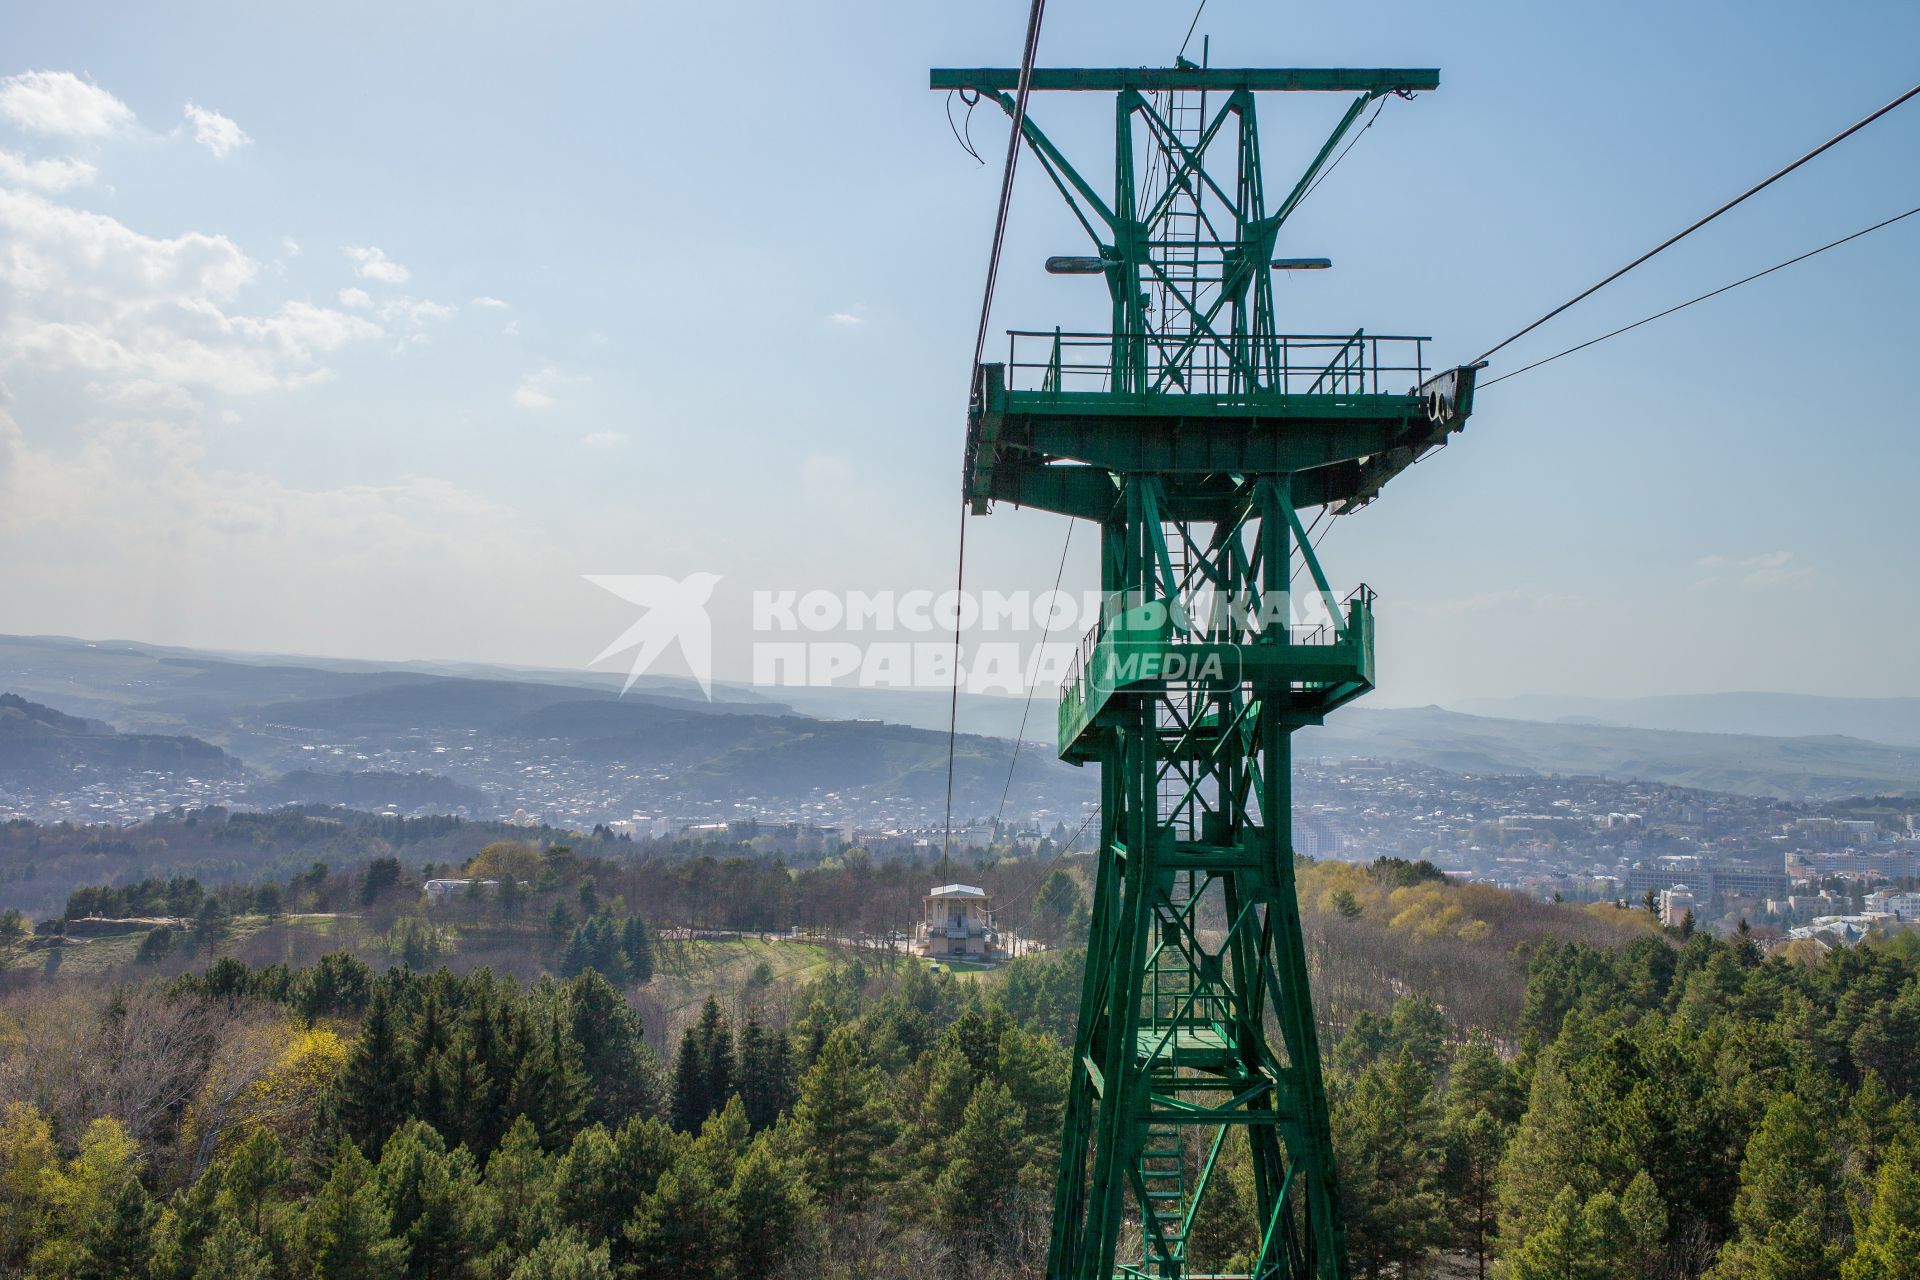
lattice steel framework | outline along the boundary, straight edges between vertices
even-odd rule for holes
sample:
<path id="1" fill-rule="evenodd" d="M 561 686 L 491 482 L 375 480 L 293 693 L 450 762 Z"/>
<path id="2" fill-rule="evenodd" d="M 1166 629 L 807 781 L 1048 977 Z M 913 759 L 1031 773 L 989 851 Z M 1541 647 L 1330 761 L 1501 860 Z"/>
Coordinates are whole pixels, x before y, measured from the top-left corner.
<path id="1" fill-rule="evenodd" d="M 1108 333 L 1015 332 L 1008 361 L 980 366 L 970 407 L 964 485 L 976 513 L 1006 501 L 1097 522 L 1106 607 L 1063 684 L 1058 726 L 1061 757 L 1100 766 L 1102 806 L 1094 901 L 1047 1270 L 1055 1280 L 1197 1277 L 1191 1242 L 1229 1140 L 1246 1141 L 1253 1168 L 1252 1276 L 1336 1280 L 1349 1274 L 1293 875 L 1289 734 L 1373 687 L 1373 597 L 1364 587 L 1336 603 L 1313 552 L 1300 511 L 1361 507 L 1393 476 L 1462 427 L 1471 408 L 1473 369 L 1425 375 L 1422 338 L 1278 333 L 1269 271 L 1280 230 L 1371 101 L 1438 87 L 1433 70 L 1207 70 L 1183 62 L 1171 69 L 1035 70 L 1032 89 L 1113 92 L 1117 123 L 1112 196 L 1100 195 L 1027 114 L 1022 136 L 1093 242 L 1097 255 L 1056 265 L 1105 278 L 1113 315 Z M 1269 212 L 1262 180 L 1254 95 L 1275 90 L 1348 92 L 1356 97 L 1306 171 Z M 1014 70 L 934 71 L 931 87 L 990 95 L 1013 117 Z"/>

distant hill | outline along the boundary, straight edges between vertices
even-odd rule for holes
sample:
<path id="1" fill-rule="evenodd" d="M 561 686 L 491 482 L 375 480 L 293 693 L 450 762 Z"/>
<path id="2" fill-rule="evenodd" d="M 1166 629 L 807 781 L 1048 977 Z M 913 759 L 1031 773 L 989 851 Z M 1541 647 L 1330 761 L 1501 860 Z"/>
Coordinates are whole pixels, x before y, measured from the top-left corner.
<path id="1" fill-rule="evenodd" d="M 1685 732 L 1482 717 L 1432 707 L 1415 709 L 1346 709 L 1324 726 L 1297 734 L 1297 755 L 1362 756 L 1413 763 L 1460 773 L 1593 775 L 1652 781 L 1739 794 L 1802 799 L 1824 799 L 1866 792 L 1920 796 L 1920 750 L 1840 736 L 1790 737 Z"/>
<path id="2" fill-rule="evenodd" d="M 1636 728 L 1781 737 L 1844 736 L 1909 747 L 1920 747 L 1920 697 L 1870 698 L 1758 692 L 1734 692 L 1611 699 L 1538 695 L 1475 699 L 1459 703 L 1457 710 L 1480 716 L 1533 721 L 1594 723 Z"/>
<path id="3" fill-rule="evenodd" d="M 52 779 L 81 767 L 99 771 L 156 772 L 215 777 L 241 772 L 242 765 L 218 747 L 193 737 L 118 733 L 105 724 L 76 717 L 13 694 L 0 694 L 0 780 Z"/>
<path id="4" fill-rule="evenodd" d="M 237 713 L 280 702 L 346 698 L 412 686 L 495 684 L 543 690 L 548 699 L 616 693 L 623 677 L 590 671 L 560 672 L 466 664 L 392 663 L 232 654 L 114 641 L 93 642 L 65 637 L 0 636 L 0 686 L 126 727 L 153 730 L 218 731 Z M 697 686 L 687 679 L 645 677 L 625 696 L 709 705 Z M 750 705 L 753 710 L 776 713 L 788 708 L 749 689 L 717 688 L 718 706 Z"/>
<path id="5" fill-rule="evenodd" d="M 884 690 L 791 690 L 829 719 L 796 713 L 789 704 L 754 691 L 718 686 L 710 702 L 687 681 L 644 680 L 621 696 L 619 677 L 455 666 L 436 671 L 317 660 L 310 667 L 276 659 L 52 637 L 0 637 L 0 688 L 11 679 L 27 690 L 56 690 L 59 705 L 130 728 L 184 730 L 205 736 L 260 770 L 298 777 L 296 790 L 265 782 L 245 796 L 246 803 L 325 802 L 374 808 L 405 803 L 350 781 L 322 782 L 310 774 L 302 747 L 317 741 L 386 745 L 406 739 L 463 740 L 512 756 L 516 738 L 624 772 L 643 771 L 688 798 L 803 798 L 815 793 L 929 801 L 945 793 L 946 695 L 921 697 Z M 996 809 L 1007 783 L 1010 741 L 961 734 L 955 769 L 955 802 L 964 813 Z M 1092 793 L 1092 776 L 1058 762 L 1049 750 L 1022 751 L 1008 803 L 1075 809 Z M 989 720 L 1016 732 L 1024 701 L 996 697 Z M 1050 737 L 1052 696 L 1035 699 L 1028 737 Z M 919 727 L 884 721 L 896 709 L 899 719 L 930 722 Z"/>
<path id="6" fill-rule="evenodd" d="M 512 757 L 515 739 L 562 744 L 562 754 L 639 774 L 691 798 L 794 798 L 819 793 L 921 800 L 945 791 L 946 696 L 913 691 L 813 689 L 758 691 L 717 686 L 711 703 L 686 681 L 647 679 L 619 698 L 619 676 L 449 664 L 379 664 L 234 655 L 52 637 L 0 637 L 0 687 L 128 731 L 124 752 L 141 733 L 219 750 L 273 774 L 309 768 L 308 743 L 359 740 L 377 746 L 408 736 L 459 737 Z M 1634 778 L 1747 794 L 1819 799 L 1863 792 L 1920 793 L 1920 699 L 1851 699 L 1779 694 L 1716 694 L 1623 700 L 1520 698 L 1470 704 L 1501 715 L 1427 709 L 1350 709 L 1298 739 L 1301 754 L 1366 755 L 1468 773 L 1562 773 Z M 955 768 L 956 802 L 963 813 L 996 808 L 1012 748 L 1006 738 L 963 735 Z M 1092 793 L 1093 775 L 1061 765 L 1043 748 L 1022 752 L 1011 804 L 1074 805 Z M 990 723 L 996 735 L 1016 734 L 1025 711 L 1029 741 L 1050 739 L 1054 698 L 1043 691 L 1029 710 L 1021 698 L 961 698 L 962 728 Z M 387 799 L 355 796 L 349 803 L 383 805 Z"/>
<path id="7" fill-rule="evenodd" d="M 391 810 L 407 813 L 449 813 L 462 809 L 477 811 L 485 807 L 489 798 L 479 789 L 436 774 L 383 771 L 328 771 L 297 770 L 249 788 L 238 800 L 243 804 L 269 809 L 287 805 L 324 805 L 377 812 Z"/>

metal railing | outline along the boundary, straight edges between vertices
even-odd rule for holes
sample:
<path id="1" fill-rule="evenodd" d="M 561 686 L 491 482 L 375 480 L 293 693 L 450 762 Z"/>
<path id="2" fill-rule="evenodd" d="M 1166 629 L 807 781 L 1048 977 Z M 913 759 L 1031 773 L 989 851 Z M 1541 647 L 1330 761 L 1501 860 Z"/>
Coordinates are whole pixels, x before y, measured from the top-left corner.
<path id="1" fill-rule="evenodd" d="M 1340 600 L 1340 607 L 1333 621 L 1289 625 L 1284 628 L 1288 645 L 1305 647 L 1334 645 L 1348 639 L 1356 612 L 1370 614 L 1378 594 L 1369 585 L 1362 583 Z M 1095 652 L 1115 618 L 1126 611 L 1128 603 L 1123 596 L 1110 598 L 1103 603 L 1100 618 L 1088 629 L 1066 667 L 1059 686 L 1059 699 L 1062 704 L 1082 695 L 1082 679 L 1092 663 Z M 1169 646 L 1177 648 L 1179 643 L 1170 633 Z"/>
<path id="2" fill-rule="evenodd" d="M 1317 395 L 1404 394 L 1425 380 L 1424 337 L 1356 333 L 1344 335 L 1180 335 L 1153 333 L 1126 335 L 1117 344 L 1113 334 L 1010 330 L 1006 380 L 1009 390 L 1048 393 L 1097 391 L 1182 393 L 1229 397 L 1250 394 Z"/>

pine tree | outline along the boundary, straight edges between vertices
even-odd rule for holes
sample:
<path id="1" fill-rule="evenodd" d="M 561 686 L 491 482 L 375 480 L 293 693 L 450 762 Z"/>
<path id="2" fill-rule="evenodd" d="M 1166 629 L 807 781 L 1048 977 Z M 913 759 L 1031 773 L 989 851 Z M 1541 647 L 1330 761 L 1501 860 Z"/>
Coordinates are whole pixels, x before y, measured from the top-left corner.
<path id="1" fill-rule="evenodd" d="M 1589 1221 L 1577 1191 L 1570 1185 L 1562 1188 L 1542 1217 L 1539 1229 L 1526 1238 L 1511 1262 L 1508 1274 L 1509 1280 L 1609 1280 L 1600 1251 L 1589 1230 Z"/>
<path id="2" fill-rule="evenodd" d="M 590 924 L 583 924 L 573 928 L 562 950 L 559 962 L 559 972 L 563 977 L 572 978 L 585 971 L 592 964 L 592 948 L 588 935 Z"/>
<path id="3" fill-rule="evenodd" d="M 600 915 L 591 922 L 589 934 L 590 950 L 592 964 L 608 981 L 617 985 L 624 984 L 627 979 L 627 963 L 621 944 L 622 939 L 608 916 Z"/>
<path id="4" fill-rule="evenodd" d="M 1840 1222 L 1838 1159 L 1831 1141 L 1811 1108 L 1794 1093 L 1783 1093 L 1774 1099 L 1749 1140 L 1741 1167 L 1740 1187 L 1732 1212 L 1737 1234 L 1724 1250 L 1712 1274 L 1717 1280 L 1825 1280 L 1833 1275 L 1840 1262 L 1838 1251 L 1827 1239 L 1827 1224 Z"/>
<path id="5" fill-rule="evenodd" d="M 1903 1143 L 1889 1152 L 1883 1160 L 1875 1180 L 1873 1200 L 1856 1227 L 1856 1246 L 1842 1267 L 1841 1280 L 1920 1280 L 1920 1174 L 1912 1149 Z"/>
<path id="6" fill-rule="evenodd" d="M 148 1273 L 152 1233 L 160 1211 L 136 1176 L 121 1179 L 107 1192 L 101 1214 L 87 1222 L 80 1233 L 81 1253 L 69 1275 L 75 1280 L 143 1280 Z"/>
<path id="7" fill-rule="evenodd" d="M 651 935 L 643 918 L 637 914 L 628 917 L 622 929 L 622 949 L 626 956 L 629 975 L 635 983 L 644 984 L 650 982 L 653 975 L 653 952 Z"/>
<path id="8" fill-rule="evenodd" d="M 1026 1116 L 1026 1136 L 1043 1143 L 1057 1141 L 1064 1104 L 1065 1083 L 1069 1075 L 1067 1050 L 1052 1038 L 1015 1025 L 1000 1036 L 998 1059 L 992 1070 L 994 1076 L 1006 1084 L 1014 1100 Z"/>
<path id="9" fill-rule="evenodd" d="M 703 1162 L 688 1156 L 666 1171 L 627 1223 L 624 1232 L 628 1246 L 624 1274 L 636 1280 L 682 1280 L 695 1274 L 715 1280 L 735 1280 L 730 1254 L 714 1249 L 714 1241 L 732 1238 L 737 1226 L 728 1190 L 715 1186 Z"/>
<path id="10" fill-rule="evenodd" d="M 477 1199 L 487 1254 L 479 1271 L 488 1276 L 502 1276 L 553 1228 L 556 1218 L 553 1163 L 542 1150 L 534 1126 L 523 1116 L 516 1119 L 500 1145 L 488 1161 Z"/>
<path id="11" fill-rule="evenodd" d="M 392 1232 L 406 1245 L 406 1275 L 413 1280 L 443 1280 L 460 1275 L 477 1239 L 477 1176 L 465 1148 L 447 1154 L 438 1135 L 426 1124 L 414 1120 L 396 1131 L 385 1146 L 373 1180 L 391 1214 Z"/>
<path id="12" fill-rule="evenodd" d="M 1573 1186 L 1578 1204 L 1609 1186 L 1623 1186 L 1642 1162 L 1629 1146 L 1614 1113 L 1617 1103 L 1601 1078 L 1611 1061 L 1581 1014 L 1568 1016 L 1555 1043 L 1541 1052 L 1535 1066 L 1528 1105 L 1500 1167 L 1501 1236 L 1511 1242 L 1525 1241 L 1539 1230 L 1561 1187 Z"/>
<path id="13" fill-rule="evenodd" d="M 933 1057 L 928 1072 L 921 1122 L 930 1137 L 937 1141 L 958 1130 L 975 1090 L 976 1077 L 968 1058 L 953 1044 L 943 1044 Z"/>
<path id="14" fill-rule="evenodd" d="M 777 1118 L 790 1112 L 797 1097 L 797 1081 L 795 1063 L 790 1040 L 784 1032 L 769 1030 L 767 1034 L 765 1063 L 762 1073 L 761 1089 L 766 1110 Z"/>
<path id="15" fill-rule="evenodd" d="M 698 1029 L 704 1079 L 703 1084 L 709 1114 L 720 1109 L 735 1092 L 735 1063 L 731 1033 L 714 997 L 709 996 L 704 1004 Z"/>
<path id="16" fill-rule="evenodd" d="M 1446 1150 L 1444 1183 L 1449 1234 L 1452 1246 L 1474 1257 L 1477 1280 L 1485 1280 L 1498 1218 L 1497 1178 L 1500 1159 L 1505 1149 L 1507 1135 L 1501 1123 L 1486 1109 L 1475 1110 L 1469 1115 L 1450 1107 L 1442 1122 L 1442 1137 Z"/>
<path id="17" fill-rule="evenodd" d="M 878 1176 L 877 1155 L 893 1137 L 894 1129 L 879 1071 L 862 1059 L 853 1028 L 842 1026 L 828 1035 L 814 1064 L 801 1079 L 792 1117 L 793 1133 L 805 1153 L 812 1185 L 830 1205 L 857 1203 L 873 1188 Z"/>
<path id="18" fill-rule="evenodd" d="M 1403 1050 L 1396 1059 L 1375 1063 L 1337 1097 L 1332 1115 L 1341 1200 L 1347 1227 L 1349 1250 L 1356 1275 L 1371 1277 L 1402 1274 L 1421 1266 L 1445 1236 L 1446 1223 L 1440 1189 L 1443 1152 L 1430 1094 L 1431 1081 L 1410 1051 Z"/>
<path id="19" fill-rule="evenodd" d="M 563 1002 L 556 998 L 548 1003 L 529 1070 L 532 1076 L 520 1094 L 534 1104 L 525 1111 L 547 1141 L 556 1143 L 575 1132 L 585 1114 L 590 1088 L 582 1063 L 580 1047 L 571 1035 Z"/>
<path id="20" fill-rule="evenodd" d="M 217 1171 L 211 1171 L 181 1191 L 161 1212 L 153 1230 L 149 1268 L 150 1280 L 194 1280 L 201 1269 L 202 1254 L 214 1232 L 224 1226 L 251 1237 L 242 1224 L 220 1212 L 221 1178 Z M 8 1260 L 0 1256 L 0 1268 L 5 1268 Z"/>
<path id="21" fill-rule="evenodd" d="M 221 1219 L 201 1249 L 198 1269 L 193 1274 L 193 1280 L 273 1280 L 277 1273 L 275 1261 L 266 1243 L 243 1224 L 233 1219 Z"/>
<path id="22" fill-rule="evenodd" d="M 505 1056 L 499 1039 L 498 1004 L 494 983 L 488 970 L 469 977 L 461 1028 L 478 1070 L 474 1083 L 475 1096 L 464 1128 L 469 1145 L 481 1152 L 493 1150 L 509 1125 L 522 1113 L 505 1106 L 506 1081 L 501 1076 Z"/>
<path id="23" fill-rule="evenodd" d="M 1022 1163 L 1019 1143 L 1012 1138 L 1023 1131 L 1025 1118 L 1004 1084 L 988 1079 L 976 1087 L 964 1110 L 962 1120 L 945 1145 L 944 1166 L 934 1185 L 935 1221 L 952 1236 L 989 1224 L 982 1236 L 990 1241 L 1001 1235 L 990 1227 L 1011 1205 Z"/>
<path id="24" fill-rule="evenodd" d="M 421 1116 L 449 1142 L 484 1151 L 485 1123 L 492 1091 L 466 1027 L 456 1027 L 442 1052 L 431 1062 L 429 1069 L 437 1079 L 432 1093 L 441 1103 L 437 1112 L 421 1106 Z"/>
<path id="25" fill-rule="evenodd" d="M 221 1198 L 223 1205 L 243 1221 L 256 1238 L 265 1232 L 267 1208 L 273 1196 L 288 1179 L 291 1167 L 276 1136 L 263 1126 L 253 1131 L 235 1150 L 221 1177 Z"/>
<path id="26" fill-rule="evenodd" d="M 735 1095 L 723 1108 L 707 1119 L 693 1142 L 686 1148 L 682 1162 L 690 1161 L 698 1166 L 710 1184 L 724 1195 L 732 1184 L 738 1164 L 749 1149 L 751 1133 L 742 1102 Z"/>
<path id="27" fill-rule="evenodd" d="M 1642 1168 L 1616 1201 L 1606 1196 L 1589 1203 L 1586 1210 L 1594 1237 L 1602 1242 L 1611 1276 L 1624 1280 L 1658 1280 L 1666 1274 L 1668 1214 L 1650 1175 Z"/>
<path id="28" fill-rule="evenodd" d="M 383 981 L 376 985 L 362 1026 L 337 1087 L 338 1112 L 345 1131 L 365 1152 L 377 1151 L 410 1110 L 413 1093 L 409 1067 L 389 984 Z"/>
<path id="29" fill-rule="evenodd" d="M 607 1243 L 616 1269 L 626 1262 L 628 1246 L 621 1232 L 646 1195 L 650 1194 L 666 1170 L 682 1159 L 693 1141 L 655 1118 L 634 1119 L 612 1135 L 599 1125 L 582 1130 L 555 1169 L 556 1204 L 561 1220 L 586 1233 L 590 1243 Z"/>
<path id="30" fill-rule="evenodd" d="M 393 1237 L 390 1215 L 374 1184 L 372 1166 L 354 1145 L 343 1143 L 328 1179 L 315 1197 L 302 1226 L 302 1244 L 309 1274 L 316 1280 L 399 1280 L 405 1273 L 407 1244 Z"/>
<path id="31" fill-rule="evenodd" d="M 592 1246 L 578 1234 L 570 1230 L 563 1230 L 544 1237 L 513 1269 L 507 1280 L 612 1280 L 614 1273 L 606 1245 Z"/>
<path id="32" fill-rule="evenodd" d="M 696 1029 L 691 1027 L 683 1033 L 674 1068 L 671 1114 L 674 1127 L 684 1132 L 695 1131 L 710 1111 L 710 1101 L 706 1091 L 705 1067 Z"/>
<path id="33" fill-rule="evenodd" d="M 1516 1086 L 1513 1069 L 1501 1060 L 1492 1043 L 1483 1032 L 1475 1031 L 1455 1052 L 1448 1071 L 1445 1098 L 1446 1111 L 1469 1118 L 1477 1111 L 1488 1111 L 1501 1125 L 1510 1127 L 1518 1121 L 1524 1109 L 1525 1099 Z"/>
<path id="34" fill-rule="evenodd" d="M 755 1016 L 750 1013 L 740 1034 L 738 1054 L 738 1093 L 745 1105 L 749 1123 L 756 1132 L 769 1128 L 792 1106 L 795 1085 L 791 1053 L 784 1034 L 762 1027 Z"/>
<path id="35" fill-rule="evenodd" d="M 573 978 L 566 986 L 571 1036 L 580 1048 L 581 1064 L 590 1088 L 585 1118 L 589 1121 L 617 1125 L 631 1115 L 653 1109 L 656 1065 L 652 1052 L 645 1044 L 640 1016 L 618 989 L 597 972 Z"/>
<path id="36" fill-rule="evenodd" d="M 735 1233 L 732 1245 L 734 1270 L 741 1278 L 779 1275 L 782 1261 L 794 1248 L 796 1239 L 805 1234 L 812 1213 L 811 1198 L 798 1165 L 775 1154 L 770 1140 L 758 1139 L 736 1164 L 729 1193 L 734 1213 Z"/>
<path id="37" fill-rule="evenodd" d="M 1445 1059 L 1446 1041 L 1449 1029 L 1445 1016 L 1432 1001 L 1417 996 L 1403 996 L 1395 1002 L 1389 1019 L 1387 1035 L 1390 1050 L 1410 1052 L 1423 1071 L 1436 1074 Z"/>

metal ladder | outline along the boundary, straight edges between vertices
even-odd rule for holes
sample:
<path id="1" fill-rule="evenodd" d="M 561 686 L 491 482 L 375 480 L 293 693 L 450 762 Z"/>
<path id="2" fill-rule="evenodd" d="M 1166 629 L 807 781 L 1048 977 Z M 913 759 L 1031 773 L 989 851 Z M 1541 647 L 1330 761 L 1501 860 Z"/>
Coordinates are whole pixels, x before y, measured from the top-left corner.
<path id="1" fill-rule="evenodd" d="M 1151 1274 L 1167 1277 L 1180 1277 L 1186 1258 L 1185 1226 L 1187 1207 L 1186 1163 L 1181 1128 L 1174 1124 L 1150 1123 L 1144 1133 L 1141 1154 L 1141 1178 L 1146 1194 L 1142 1221 L 1143 1264 Z"/>
<path id="2" fill-rule="evenodd" d="M 1143 1270 L 1157 1277 L 1181 1277 L 1186 1259 L 1186 1219 L 1190 1207 L 1183 1130 L 1178 1124 L 1147 1120 L 1140 1135 L 1140 1184 L 1144 1197 L 1141 1206 Z M 1201 1010 L 1188 1004 L 1199 980 L 1185 954 L 1163 945 L 1150 966 L 1141 1027 L 1151 1036 L 1192 1019 Z M 1178 871 L 1167 889 L 1165 911 L 1174 916 L 1186 910 L 1193 896 L 1192 873 Z"/>
<path id="3" fill-rule="evenodd" d="M 1196 176 L 1187 174 L 1147 234 L 1156 246 L 1151 253 L 1163 270 L 1167 281 L 1151 280 L 1148 290 L 1153 300 L 1152 327 L 1162 354 L 1173 352 L 1193 330 L 1193 319 L 1187 306 L 1204 311 L 1203 291 L 1212 288 L 1211 276 L 1203 276 L 1199 243 L 1203 230 Z M 1205 128 L 1204 94 L 1163 90 L 1153 104 L 1175 139 L 1190 150 L 1198 146 Z M 1216 391 L 1216 371 L 1205 343 L 1192 348 L 1170 385 L 1190 391 Z M 1156 199 L 1162 182 L 1173 183 L 1180 161 L 1170 144 L 1156 151 L 1149 166 L 1150 178 L 1142 193 L 1144 201 Z M 1175 296 L 1175 288 L 1189 301 L 1183 304 Z"/>

